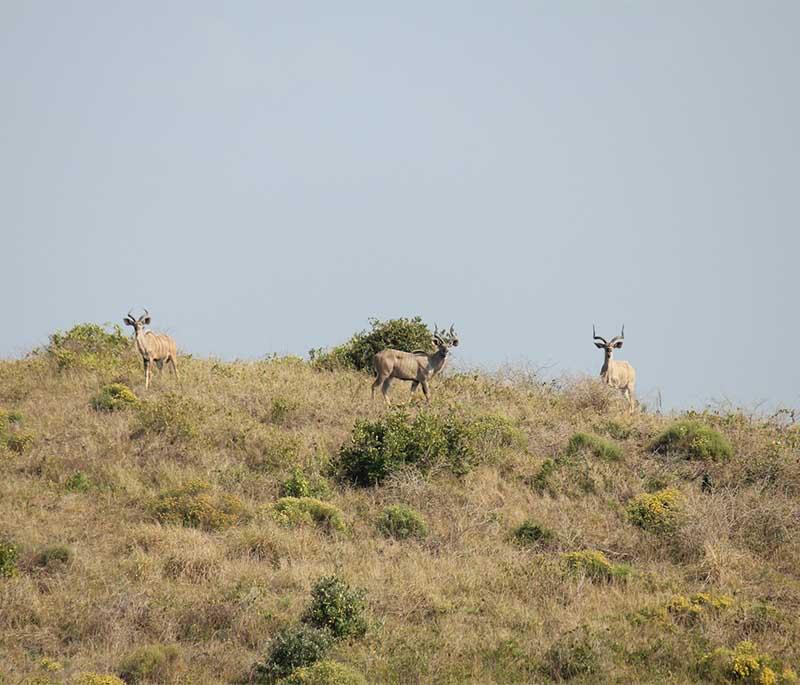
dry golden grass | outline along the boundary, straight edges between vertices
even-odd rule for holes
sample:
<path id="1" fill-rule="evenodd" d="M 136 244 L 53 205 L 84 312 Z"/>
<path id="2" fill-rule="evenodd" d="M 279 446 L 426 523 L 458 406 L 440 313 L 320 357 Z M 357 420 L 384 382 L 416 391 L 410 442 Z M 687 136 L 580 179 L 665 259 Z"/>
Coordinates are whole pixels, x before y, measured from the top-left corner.
<path id="1" fill-rule="evenodd" d="M 571 677 L 571 682 L 697 683 L 702 656 L 747 640 L 776 660 L 795 667 L 800 659 L 800 432 L 795 426 L 735 414 L 690 416 L 720 431 L 734 447 L 731 460 L 705 463 L 649 453 L 648 446 L 675 418 L 627 413 L 619 398 L 591 380 L 544 385 L 524 375 L 454 374 L 436 381 L 434 413 L 456 408 L 510 418 L 524 437 L 521 443 L 494 452 L 464 476 L 440 468 L 423 475 L 411 469 L 398 471 L 378 488 L 357 488 L 333 481 L 328 468 L 358 418 L 380 418 L 386 410 L 369 398 L 370 378 L 354 371 L 321 372 L 295 358 L 237 364 L 183 357 L 179 385 L 165 372 L 147 394 L 133 353 L 110 367 L 60 369 L 44 355 L 0 363 L 0 410 L 17 411 L 33 442 L 21 453 L 0 446 L 0 536 L 19 547 L 18 573 L 0 581 L 0 683 L 73 683 L 82 673 L 117 674 L 137 649 L 154 645 L 179 650 L 180 667 L 160 669 L 152 682 L 245 683 L 276 632 L 300 619 L 316 579 L 334 572 L 367 592 L 370 625 L 365 638 L 336 645 L 329 656 L 363 674 L 369 683 L 547 683 Z M 343 512 L 344 530 L 334 532 L 312 525 L 283 526 L 270 514 L 284 483 L 296 470 L 332 481 L 332 504 Z M 196 482 L 206 483 L 210 498 L 233 497 L 243 505 L 243 515 L 215 529 L 160 522 L 153 510 L 159 496 Z M 669 487 L 681 491 L 683 522 L 675 531 L 651 533 L 630 523 L 626 508 L 635 496 Z M 626 582 L 599 583 L 565 567 L 563 553 L 598 549 L 611 563 L 631 566 Z M 382 535 L 376 524 L 386 506 L 400 504 L 413 508 L 428 521 L 427 536 L 400 541 Z M 675 598 L 700 592 L 731 596 L 733 605 L 688 621 L 676 621 L 663 609 Z M 127 384 L 145 404 L 112 412 L 94 411 L 91 399 L 111 381 Z M 622 448 L 620 461 L 601 460 L 588 452 L 568 455 L 569 439 L 578 432 L 599 436 Z M 512 530 L 528 519 L 552 531 L 555 537 L 543 551 L 514 544 Z M 74 553 L 68 563 L 42 570 L 33 562 L 44 547 L 66 545 Z M 546 459 L 556 464 L 543 489 L 537 478 Z M 392 399 L 405 399 L 409 387 L 397 384 Z"/>

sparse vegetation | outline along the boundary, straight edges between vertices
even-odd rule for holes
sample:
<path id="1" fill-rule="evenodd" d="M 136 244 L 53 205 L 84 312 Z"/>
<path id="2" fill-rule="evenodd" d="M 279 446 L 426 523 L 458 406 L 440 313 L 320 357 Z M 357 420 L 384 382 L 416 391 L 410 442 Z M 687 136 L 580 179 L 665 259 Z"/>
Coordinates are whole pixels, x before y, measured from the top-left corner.
<path id="1" fill-rule="evenodd" d="M 402 505 L 392 505 L 384 509 L 377 522 L 378 529 L 386 536 L 401 540 L 412 538 L 424 538 L 428 533 L 427 523 L 422 515 L 409 507 Z"/>
<path id="2" fill-rule="evenodd" d="M 524 370 L 450 373 L 438 379 L 433 405 L 388 411 L 370 400 L 367 376 L 351 370 L 321 372 L 307 361 L 279 357 L 233 363 L 181 355 L 181 383 L 155 383 L 141 403 L 123 411 L 95 412 L 89 402 L 106 384 L 123 383 L 140 393 L 142 372 L 129 338 L 114 352 L 70 349 L 97 355 L 61 369 L 48 351 L 0 363 L 0 435 L 34 435 L 20 454 L 0 444 L 0 670 L 7 683 L 86 685 L 181 683 L 417 683 L 636 683 L 747 682 L 730 664 L 757 664 L 745 677 L 789 683 L 800 659 L 799 558 L 800 429 L 790 412 L 767 418 L 719 409 L 677 416 L 627 412 L 617 393 L 590 379 L 543 381 Z M 676 420 L 697 422 L 726 437 L 730 455 L 687 459 L 678 442 L 651 452 L 653 444 Z M 624 452 L 619 461 L 598 456 L 584 439 L 574 452 L 568 446 L 575 435 L 599 436 Z M 344 581 L 357 601 L 327 590 L 324 603 L 309 594 L 322 577 Z M 428 535 L 396 543 L 388 539 L 418 529 L 409 511 L 424 517 Z M 287 506 L 283 521 L 275 505 L 282 497 L 312 498 L 314 505 Z M 662 496 L 669 489 L 681 493 L 675 509 Z M 153 647 L 180 657 L 149 658 Z M 370 426 L 358 442 L 357 420 Z M 333 626 L 348 636 L 334 641 Z"/>
<path id="3" fill-rule="evenodd" d="M 676 455 L 688 460 L 713 461 L 724 461 L 730 459 L 734 453 L 728 440 L 717 431 L 704 424 L 694 420 L 682 420 L 674 423 L 661 433 L 652 444 L 650 449 L 655 453 L 660 454 Z"/>

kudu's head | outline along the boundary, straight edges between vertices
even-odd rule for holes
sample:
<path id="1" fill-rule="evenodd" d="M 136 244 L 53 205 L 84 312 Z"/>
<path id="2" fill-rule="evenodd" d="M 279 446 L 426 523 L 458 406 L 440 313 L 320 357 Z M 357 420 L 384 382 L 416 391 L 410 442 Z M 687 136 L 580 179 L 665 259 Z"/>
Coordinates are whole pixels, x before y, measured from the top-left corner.
<path id="1" fill-rule="evenodd" d="M 458 346 L 459 340 L 454 330 L 454 325 L 451 325 L 448 333 L 445 330 L 439 331 L 438 326 L 436 324 L 432 341 L 441 355 L 447 356 L 450 348 Z"/>
<path id="2" fill-rule="evenodd" d="M 606 359 L 610 359 L 612 355 L 613 350 L 621 348 L 623 346 L 624 336 L 624 324 L 622 327 L 621 334 L 613 338 L 609 341 L 607 341 L 602 337 L 596 335 L 595 327 L 593 323 L 593 337 L 595 341 L 594 344 L 599 348 L 604 350 Z"/>
<path id="3" fill-rule="evenodd" d="M 137 318 L 132 315 L 130 311 L 123 321 L 126 325 L 134 327 L 135 335 L 142 331 L 144 326 L 150 324 L 151 318 L 147 310 L 145 309 L 145 313 L 137 319 Z"/>

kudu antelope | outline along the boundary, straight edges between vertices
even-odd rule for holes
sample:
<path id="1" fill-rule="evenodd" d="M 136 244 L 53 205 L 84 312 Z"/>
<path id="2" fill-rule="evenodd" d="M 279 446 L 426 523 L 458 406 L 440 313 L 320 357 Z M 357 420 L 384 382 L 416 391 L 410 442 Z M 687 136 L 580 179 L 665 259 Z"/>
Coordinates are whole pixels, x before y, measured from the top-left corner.
<path id="1" fill-rule="evenodd" d="M 417 386 L 421 385 L 427 402 L 431 402 L 428 381 L 445 367 L 451 347 L 458 346 L 459 341 L 454 330 L 454 326 L 451 325 L 449 332 L 439 331 L 436 325 L 433 337 L 433 342 L 437 349 L 431 353 L 423 351 L 408 352 L 391 349 L 385 349 L 375 354 L 373 362 L 376 378 L 372 385 L 372 398 L 374 399 L 375 389 L 380 386 L 385 404 L 389 404 L 388 392 L 392 379 L 411 381 L 411 390 L 412 398 Z"/>
<path id="2" fill-rule="evenodd" d="M 144 362 L 145 378 L 146 389 L 148 389 L 151 381 L 153 362 L 161 370 L 165 362 L 169 363 L 177 380 L 178 376 L 176 361 L 177 350 L 175 340 L 168 335 L 154 333 L 149 330 L 145 331 L 143 326 L 150 325 L 151 317 L 145 308 L 145 313 L 137 319 L 130 312 L 123 320 L 125 324 L 134 328 L 134 334 L 137 348 Z"/>
<path id="3" fill-rule="evenodd" d="M 612 359 L 613 350 L 623 347 L 624 333 L 624 324 L 620 336 L 616 336 L 609 341 L 597 335 L 593 324 L 593 335 L 596 347 L 604 349 L 605 357 L 600 376 L 603 381 L 611 387 L 620 390 L 628 402 L 631 410 L 635 409 L 635 400 L 634 395 L 636 374 L 634 368 L 626 361 L 619 361 Z"/>

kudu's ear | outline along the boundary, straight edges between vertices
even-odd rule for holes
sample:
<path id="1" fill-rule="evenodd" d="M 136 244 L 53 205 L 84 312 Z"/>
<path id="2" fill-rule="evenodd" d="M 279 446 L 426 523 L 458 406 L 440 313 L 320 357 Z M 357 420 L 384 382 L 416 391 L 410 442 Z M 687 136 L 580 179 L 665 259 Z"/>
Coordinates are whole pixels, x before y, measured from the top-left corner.
<path id="1" fill-rule="evenodd" d="M 604 349 L 605 347 L 605 345 L 603 343 L 595 342 L 595 346 L 600 349 Z"/>
<path id="2" fill-rule="evenodd" d="M 123 320 L 124 324 L 129 326 L 133 326 L 135 325 L 133 320 L 131 318 L 127 317 L 126 316 Z"/>
<path id="3" fill-rule="evenodd" d="M 459 345 L 459 339 L 457 338 L 453 338 L 451 344 L 454 348 L 455 347 Z"/>
<path id="4" fill-rule="evenodd" d="M 149 325 L 151 321 L 151 317 L 149 316 L 147 316 L 143 318 L 142 323 L 146 325 Z"/>
<path id="5" fill-rule="evenodd" d="M 623 341 L 621 340 L 617 341 L 613 344 L 613 347 L 617 349 L 622 348 L 623 344 Z"/>

